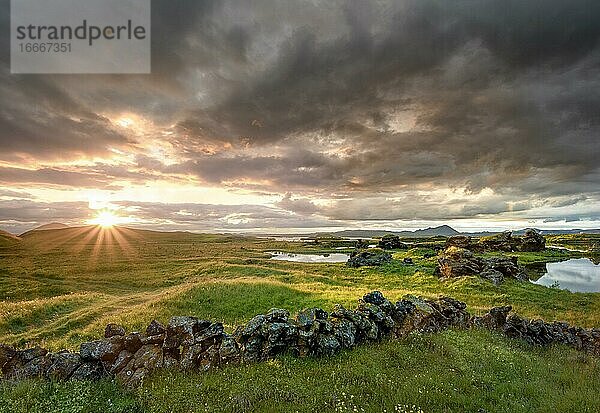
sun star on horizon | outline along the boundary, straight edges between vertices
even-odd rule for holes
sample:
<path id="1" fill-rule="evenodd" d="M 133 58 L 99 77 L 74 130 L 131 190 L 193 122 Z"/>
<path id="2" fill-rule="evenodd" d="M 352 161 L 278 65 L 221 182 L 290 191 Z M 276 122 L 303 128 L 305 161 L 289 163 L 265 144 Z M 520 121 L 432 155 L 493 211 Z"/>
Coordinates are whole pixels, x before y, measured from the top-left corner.
<path id="1" fill-rule="evenodd" d="M 90 224 L 98 225 L 103 228 L 111 228 L 121 222 L 122 218 L 118 216 L 110 210 L 103 210 L 99 211 L 95 218 L 88 221 L 89 225 Z"/>

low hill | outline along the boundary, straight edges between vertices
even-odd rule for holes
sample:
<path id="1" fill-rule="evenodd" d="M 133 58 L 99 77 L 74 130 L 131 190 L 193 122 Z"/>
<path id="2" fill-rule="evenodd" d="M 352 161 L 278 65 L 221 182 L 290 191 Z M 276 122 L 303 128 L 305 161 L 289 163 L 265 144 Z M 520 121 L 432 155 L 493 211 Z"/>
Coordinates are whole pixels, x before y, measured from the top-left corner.
<path id="1" fill-rule="evenodd" d="M 0 230 L 0 247 L 5 246 L 11 246 L 16 244 L 20 242 L 21 238 L 13 234 L 3 230 Z"/>
<path id="2" fill-rule="evenodd" d="M 56 222 L 52 222 L 54 223 L 45 224 L 32 229 L 20 234 L 20 238 L 28 235 L 34 232 L 60 230 L 64 229 L 73 228 L 65 224 Z"/>
<path id="3" fill-rule="evenodd" d="M 34 231 L 51 230 L 58 229 L 62 229 L 69 228 L 69 226 L 65 224 L 56 222 L 52 222 L 54 223 L 45 224 L 35 228 L 30 231 Z"/>
<path id="4" fill-rule="evenodd" d="M 200 238 L 204 240 L 216 240 L 223 239 L 227 240 L 241 238 L 237 236 L 220 237 L 216 235 L 204 234 L 203 236 L 186 232 L 163 232 L 117 226 L 105 228 L 95 225 L 85 225 L 81 226 L 41 230 L 31 230 L 19 236 L 25 245 L 32 247 L 40 247 L 44 249 L 50 249 L 55 247 L 80 249 L 90 245 L 121 245 L 172 242 L 188 242 L 192 239 Z"/>

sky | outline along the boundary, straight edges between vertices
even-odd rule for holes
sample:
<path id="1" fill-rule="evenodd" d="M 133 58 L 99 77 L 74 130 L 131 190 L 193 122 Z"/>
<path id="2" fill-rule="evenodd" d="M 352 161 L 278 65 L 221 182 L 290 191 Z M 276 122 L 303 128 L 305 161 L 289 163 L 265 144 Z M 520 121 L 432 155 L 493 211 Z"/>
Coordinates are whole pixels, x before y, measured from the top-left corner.
<path id="1" fill-rule="evenodd" d="M 9 73 L 9 1 L 0 1 L 0 228 L 16 233 L 50 222 L 78 225 L 90 222 L 102 211 L 110 211 L 124 225 L 162 230 L 292 233 L 357 228 L 413 229 L 448 224 L 459 230 L 535 228 L 600 228 L 600 3 L 596 0 L 540 0 L 258 1 L 196 1 L 164 0 L 152 2 L 152 73 L 148 75 L 17 75 Z"/>

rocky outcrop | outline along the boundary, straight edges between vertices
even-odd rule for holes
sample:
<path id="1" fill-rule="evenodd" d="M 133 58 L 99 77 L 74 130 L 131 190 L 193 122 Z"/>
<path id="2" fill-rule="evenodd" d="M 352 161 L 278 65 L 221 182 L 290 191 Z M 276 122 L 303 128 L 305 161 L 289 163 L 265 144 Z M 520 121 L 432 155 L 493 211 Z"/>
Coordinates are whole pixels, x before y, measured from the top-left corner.
<path id="1" fill-rule="evenodd" d="M 79 353 L 64 351 L 53 353 L 38 347 L 20 351 L 10 346 L 0 345 L 0 367 L 3 379 L 15 380 L 38 377 L 59 380 L 93 380 L 104 377 L 115 377 L 127 386 L 138 386 L 150 372 L 159 369 L 171 369 L 205 371 L 230 363 L 256 362 L 270 359 L 284 353 L 299 356 L 328 356 L 361 344 L 377 342 L 386 339 L 400 339 L 412 333 L 434 333 L 450 328 L 466 329 L 474 326 L 500 331 L 509 337 L 522 339 L 534 345 L 560 343 L 600 356 L 600 329 L 585 329 L 558 322 L 548 323 L 541 320 L 528 320 L 511 313 L 511 306 L 495 307 L 482 316 L 470 316 L 465 303 L 448 297 L 431 300 L 409 295 L 394 303 L 385 298 L 381 292 L 373 291 L 363 296 L 354 310 L 338 305 L 329 313 L 319 308 L 312 308 L 301 311 L 293 319 L 287 310 L 276 308 L 255 317 L 229 334 L 224 331 L 222 324 L 187 316 L 172 317 L 166 327 L 157 321 L 152 321 L 144 333 L 132 332 L 127 334 L 121 326 L 111 325 L 105 338 L 81 344 Z"/>
<path id="2" fill-rule="evenodd" d="M 354 243 L 354 248 L 357 250 L 363 249 L 367 249 L 371 243 L 372 242 L 368 239 L 357 239 Z"/>
<path id="3" fill-rule="evenodd" d="M 513 237 L 513 236 L 511 231 L 507 231 L 491 236 L 479 238 L 481 239 L 471 247 L 476 250 L 481 252 L 486 251 L 490 251 L 513 252 L 519 251 L 520 239 L 517 237 Z"/>
<path id="4" fill-rule="evenodd" d="M 451 246 L 438 256 L 438 267 L 437 271 L 442 278 L 452 278 L 468 276 L 479 276 L 492 282 L 496 285 L 501 284 L 505 278 L 512 278 L 520 281 L 524 281 L 528 280 L 527 274 L 517 261 L 517 257 L 495 257 L 485 258 L 477 256 L 469 250 L 457 247 Z"/>
<path id="5" fill-rule="evenodd" d="M 398 249 L 408 249 L 408 245 L 401 241 L 399 236 L 392 234 L 386 234 L 380 239 L 378 243 L 378 247 L 385 250 Z"/>
<path id="6" fill-rule="evenodd" d="M 446 241 L 445 248 L 456 247 L 466 249 L 476 252 L 491 252 L 495 251 L 506 252 L 528 252 L 543 251 L 545 248 L 545 238 L 538 232 L 532 229 L 528 229 L 523 236 L 514 236 L 509 230 L 492 236 L 483 237 L 475 242 L 471 237 L 464 235 L 458 235 L 449 237 Z"/>
<path id="7" fill-rule="evenodd" d="M 478 276 L 482 271 L 482 260 L 474 255 L 471 251 L 462 248 L 451 246 L 438 256 L 438 271 L 442 278 L 451 278 L 467 276 Z"/>
<path id="8" fill-rule="evenodd" d="M 517 250 L 525 252 L 530 252 L 543 251 L 545 248 L 545 238 L 541 234 L 536 231 L 532 229 L 528 229 L 525 233 L 523 237 L 520 238 L 520 243 Z"/>
<path id="9" fill-rule="evenodd" d="M 355 268 L 363 266 L 379 266 L 391 262 L 392 258 L 391 254 L 378 248 L 372 248 L 370 249 L 354 250 L 350 255 L 349 259 L 346 263 L 347 266 Z"/>
<path id="10" fill-rule="evenodd" d="M 445 243 L 445 248 L 454 247 L 466 249 L 471 249 L 472 247 L 472 240 L 470 236 L 464 235 L 456 235 L 454 236 L 448 237 Z"/>

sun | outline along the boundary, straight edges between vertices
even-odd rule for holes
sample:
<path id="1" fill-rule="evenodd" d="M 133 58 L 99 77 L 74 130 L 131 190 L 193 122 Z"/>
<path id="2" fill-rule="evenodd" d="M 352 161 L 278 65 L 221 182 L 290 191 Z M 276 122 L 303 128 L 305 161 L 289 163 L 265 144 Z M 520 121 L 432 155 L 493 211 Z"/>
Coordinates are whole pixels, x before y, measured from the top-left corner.
<path id="1" fill-rule="evenodd" d="M 108 210 L 103 210 L 98 212 L 97 216 L 88 222 L 91 224 L 99 225 L 103 228 L 111 228 L 119 222 L 119 217 L 110 211 Z"/>

